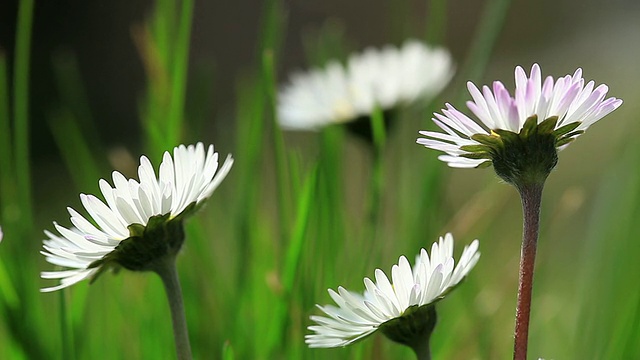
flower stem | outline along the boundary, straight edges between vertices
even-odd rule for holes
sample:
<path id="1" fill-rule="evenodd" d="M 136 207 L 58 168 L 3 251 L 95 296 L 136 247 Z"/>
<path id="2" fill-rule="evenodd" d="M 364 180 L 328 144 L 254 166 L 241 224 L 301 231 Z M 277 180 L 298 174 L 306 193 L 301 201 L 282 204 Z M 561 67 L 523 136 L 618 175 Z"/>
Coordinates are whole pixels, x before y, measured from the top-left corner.
<path id="1" fill-rule="evenodd" d="M 391 340 L 411 348 L 414 352 L 418 360 L 431 360 L 430 341 L 431 337 L 437 323 L 437 315 L 434 304 L 429 305 L 423 306 L 413 305 L 406 309 L 403 315 L 382 324 L 379 328 L 384 335 Z"/>
<path id="2" fill-rule="evenodd" d="M 384 115 L 380 108 L 376 107 L 372 112 L 371 117 L 371 122 L 373 141 L 373 158 L 370 195 L 368 214 L 368 223 L 369 231 L 365 240 L 372 241 L 375 239 L 378 232 L 377 230 L 380 226 L 380 215 L 382 196 L 382 192 L 384 187 L 383 154 L 386 138 L 384 123 Z"/>
<path id="3" fill-rule="evenodd" d="M 167 255 L 163 260 L 156 264 L 153 270 L 159 275 L 163 283 L 167 296 L 171 312 L 174 335 L 177 357 L 180 360 L 189 360 L 193 358 L 189 341 L 188 331 L 184 309 L 181 288 L 175 263 L 175 255 Z"/>
<path id="4" fill-rule="evenodd" d="M 527 352 L 529 323 L 536 251 L 539 229 L 540 208 L 543 188 L 543 183 L 534 183 L 518 187 L 521 196 L 523 211 L 523 236 L 519 275 L 519 284 L 517 304 L 515 332 L 514 355 L 514 360 L 526 360 Z"/>
<path id="5" fill-rule="evenodd" d="M 417 360 L 431 360 L 431 356 L 430 345 L 428 339 L 427 340 L 413 345 L 412 348 L 415 354 L 416 354 Z"/>

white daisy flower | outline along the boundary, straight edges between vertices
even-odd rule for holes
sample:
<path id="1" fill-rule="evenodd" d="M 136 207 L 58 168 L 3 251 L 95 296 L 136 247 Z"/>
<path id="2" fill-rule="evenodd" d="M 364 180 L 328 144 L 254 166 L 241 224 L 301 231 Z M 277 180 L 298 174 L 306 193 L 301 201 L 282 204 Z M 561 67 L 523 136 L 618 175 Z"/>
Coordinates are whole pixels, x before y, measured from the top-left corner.
<path id="1" fill-rule="evenodd" d="M 532 130 L 538 125 L 537 133 L 551 135 L 553 149 L 561 149 L 580 135 L 593 124 L 622 105 L 622 100 L 613 97 L 605 99 L 609 87 L 603 84 L 596 87 L 594 81 L 585 82 L 580 68 L 575 71 L 573 75 L 567 75 L 556 80 L 549 76 L 542 82 L 541 70 L 538 64 L 533 64 L 529 78 L 521 66 L 515 68 L 515 96 L 512 96 L 500 81 L 494 81 L 492 88 L 483 85 L 482 91 L 469 81 L 466 85 L 474 101 L 467 101 L 467 106 L 479 121 L 473 120 L 447 103 L 441 114 L 435 114 L 433 121 L 445 132 L 419 131 L 425 138 L 417 138 L 417 143 L 429 148 L 446 152 L 438 158 L 452 167 L 469 168 L 495 163 L 500 152 L 500 147 L 510 141 L 508 132 L 519 136 L 521 140 L 526 140 Z"/>
<path id="2" fill-rule="evenodd" d="M 453 66 L 450 54 L 445 49 L 430 47 L 416 40 L 409 40 L 400 48 L 389 46 L 382 49 L 367 49 L 361 53 L 350 55 L 346 67 L 337 61 L 330 61 L 324 69 L 315 69 L 305 73 L 298 73 L 291 76 L 290 83 L 281 89 L 278 100 L 278 113 L 281 126 L 286 129 L 297 130 L 315 130 L 331 124 L 348 122 L 363 116 L 369 116 L 377 105 L 384 111 L 414 102 L 420 98 L 433 98 L 447 85 L 453 74 Z"/>
<path id="3" fill-rule="evenodd" d="M 391 321 L 400 319 L 426 305 L 432 305 L 444 296 L 465 277 L 478 261 L 480 254 L 478 250 L 479 243 L 477 239 L 464 249 L 456 267 L 453 255 L 453 236 L 448 233 L 432 246 L 430 256 L 424 248 L 416 258 L 415 266 L 411 267 L 406 257 L 401 256 L 397 265 L 393 266 L 391 272 L 391 283 L 382 270 L 375 270 L 375 283 L 368 278 L 364 279 L 365 289 L 364 294 L 356 294 L 338 286 L 337 292 L 329 288 L 330 296 L 338 306 L 317 306 L 328 316 L 310 316 L 317 325 L 308 326 L 313 333 L 306 336 L 306 343 L 313 348 L 324 348 L 346 346 L 371 334 Z"/>
<path id="4" fill-rule="evenodd" d="M 181 223 L 178 230 L 177 239 L 170 239 L 173 243 L 159 245 L 141 242 L 147 225 L 153 224 L 170 223 L 178 217 L 178 222 L 194 208 L 203 203 L 213 192 L 228 173 L 233 163 L 232 156 L 228 156 L 219 169 L 218 156 L 211 144 L 206 151 L 202 142 L 194 145 L 174 147 L 173 157 L 165 151 L 158 178 L 151 163 L 145 155 L 141 157 L 138 169 L 139 181 L 127 179 L 117 171 L 113 172 L 113 187 L 103 178 L 99 183 L 105 202 L 92 195 L 80 194 L 81 202 L 90 216 L 89 220 L 73 209 L 68 208 L 73 228 L 66 228 L 54 222 L 54 226 L 60 235 L 45 231 L 48 239 L 43 241 L 43 254 L 48 262 L 69 269 L 59 271 L 41 272 L 43 279 L 60 279 L 60 285 L 41 289 L 45 292 L 58 290 L 99 274 L 104 266 L 96 266 L 107 259 L 117 261 L 126 260 L 126 250 L 144 252 L 144 247 L 156 247 L 145 258 L 135 261 L 145 261 L 162 252 L 177 251 L 182 243 Z M 136 270 L 143 270 L 143 264 L 128 264 L 124 262 L 122 266 Z M 156 242 L 165 240 L 153 234 Z"/>

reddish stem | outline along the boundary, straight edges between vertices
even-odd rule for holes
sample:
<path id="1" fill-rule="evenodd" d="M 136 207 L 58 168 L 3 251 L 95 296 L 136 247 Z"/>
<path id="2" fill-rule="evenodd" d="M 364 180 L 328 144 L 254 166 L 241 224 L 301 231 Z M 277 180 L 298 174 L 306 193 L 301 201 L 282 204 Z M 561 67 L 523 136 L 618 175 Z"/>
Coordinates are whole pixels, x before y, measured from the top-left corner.
<path id="1" fill-rule="evenodd" d="M 530 315 L 534 270 L 537 243 L 539 228 L 540 208 L 543 186 L 543 184 L 528 184 L 518 188 L 521 196 L 523 211 L 523 236 L 519 275 L 519 283 L 515 329 L 514 360 L 526 360 L 527 355 L 528 335 Z"/>

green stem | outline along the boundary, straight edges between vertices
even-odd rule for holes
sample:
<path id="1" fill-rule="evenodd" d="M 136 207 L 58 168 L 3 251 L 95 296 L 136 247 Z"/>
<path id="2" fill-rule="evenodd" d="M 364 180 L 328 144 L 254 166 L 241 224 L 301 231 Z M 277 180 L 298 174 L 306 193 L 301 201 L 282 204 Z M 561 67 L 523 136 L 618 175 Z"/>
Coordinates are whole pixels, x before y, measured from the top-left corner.
<path id="1" fill-rule="evenodd" d="M 382 193 L 384 183 L 382 155 L 386 138 L 384 123 L 384 117 L 381 109 L 375 108 L 371 115 L 371 124 L 373 136 L 373 158 L 370 196 L 368 216 L 369 230 L 366 241 L 373 241 L 376 237 L 380 213 Z"/>
<path id="2" fill-rule="evenodd" d="M 153 271 L 159 275 L 163 283 L 166 292 L 171 313 L 176 350 L 178 360 L 188 360 L 192 359 L 192 354 L 189 339 L 188 330 L 184 308 L 181 288 L 175 262 L 175 255 L 167 255 L 163 260 L 157 263 Z"/>
<path id="3" fill-rule="evenodd" d="M 523 211 L 523 236 L 520 265 L 519 278 L 519 284 L 516 317 L 514 351 L 514 360 L 526 360 L 527 352 L 529 323 L 536 251 L 539 232 L 539 226 L 540 210 L 543 187 L 543 184 L 527 184 L 518 188 L 521 196 Z"/>
<path id="4" fill-rule="evenodd" d="M 14 67 L 14 80 L 13 84 L 14 98 L 14 135 L 16 178 L 19 202 L 22 209 L 22 224 L 29 227 L 32 223 L 31 192 L 29 141 L 29 81 L 30 53 L 33 13 L 34 0 L 21 0 L 19 4 Z"/>
<path id="5" fill-rule="evenodd" d="M 424 341 L 412 347 L 413 350 L 416 355 L 417 360 L 431 360 L 431 353 L 430 348 L 429 341 Z"/>
<path id="6" fill-rule="evenodd" d="M 378 329 L 391 340 L 409 347 L 413 350 L 416 355 L 418 360 L 431 360 L 430 339 L 437 323 L 437 315 L 434 304 L 423 306 L 413 306 L 406 309 L 401 317 L 393 319 L 382 324 Z"/>
<path id="7" fill-rule="evenodd" d="M 374 262 L 379 252 L 376 252 L 377 246 L 370 246 L 376 242 L 381 226 L 380 221 L 380 214 L 382 199 L 382 191 L 384 187 L 384 176 L 382 154 L 384 147 L 385 139 L 384 116 L 379 108 L 375 108 L 371 114 L 371 127 L 373 139 L 372 147 L 373 151 L 373 161 L 371 165 L 371 182 L 369 190 L 369 196 L 368 207 L 366 210 L 366 221 L 362 235 L 362 243 L 366 244 L 367 250 L 366 258 Z"/>

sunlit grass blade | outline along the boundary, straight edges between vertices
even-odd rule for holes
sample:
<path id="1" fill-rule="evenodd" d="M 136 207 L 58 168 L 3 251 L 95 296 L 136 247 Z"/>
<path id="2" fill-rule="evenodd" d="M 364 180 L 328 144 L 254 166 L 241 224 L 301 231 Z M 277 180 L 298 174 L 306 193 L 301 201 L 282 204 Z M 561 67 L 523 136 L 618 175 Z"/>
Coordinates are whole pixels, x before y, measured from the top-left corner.
<path id="1" fill-rule="evenodd" d="M 317 218 L 315 233 L 318 239 L 317 248 L 317 261 L 322 261 L 324 266 L 329 269 L 333 268 L 337 261 L 335 254 L 335 249 L 340 248 L 348 239 L 345 224 L 349 222 L 349 215 L 345 208 L 346 204 L 345 197 L 346 193 L 343 167 L 344 163 L 345 139 L 344 128 L 340 126 L 335 126 L 324 129 L 321 135 L 320 146 L 320 154 L 318 160 L 318 188 L 317 203 L 314 210 Z M 335 280 L 333 272 L 327 272 L 321 276 L 331 285 Z"/>
<path id="2" fill-rule="evenodd" d="M 171 64 L 171 93 L 167 123 L 167 137 L 165 146 L 173 146 L 179 143 L 182 138 L 182 134 L 184 118 L 184 106 L 185 102 L 188 64 L 189 49 L 194 1 L 192 0 L 182 0 L 180 10 L 179 20 L 175 42 L 175 48 L 172 50 L 174 58 Z"/>
<path id="3" fill-rule="evenodd" d="M 55 54 L 53 58 L 53 67 L 58 93 L 60 96 L 60 107 L 64 112 L 69 111 L 77 128 L 85 139 L 85 143 L 92 145 L 88 148 L 96 159 L 95 154 L 102 154 L 105 152 L 100 135 L 89 105 L 90 104 L 80 71 L 77 59 L 72 53 L 66 51 L 62 51 Z M 85 187 L 93 184 L 85 183 Z M 96 165 L 101 164 L 99 161 Z"/>
<path id="4" fill-rule="evenodd" d="M 296 281 L 299 277 L 299 265 L 302 254 L 302 250 L 306 240 L 309 221 L 309 215 L 313 206 L 313 202 L 316 187 L 317 171 L 317 167 L 306 177 L 301 192 L 298 197 L 295 220 L 286 250 L 282 272 L 282 293 L 280 298 L 272 313 L 274 318 L 270 323 L 270 330 L 266 333 L 269 350 L 266 354 L 271 354 L 279 345 L 284 347 L 287 334 L 287 325 L 289 321 L 290 313 L 292 306 L 294 286 Z"/>
<path id="5" fill-rule="evenodd" d="M 7 269 L 0 256 L 0 304 L 6 307 L 11 310 L 15 310 L 19 304 L 19 298 L 14 287 L 12 282 L 8 274 Z"/>
<path id="6" fill-rule="evenodd" d="M 7 74 L 8 74 L 6 58 L 0 50 L 0 203 L 2 218 L 5 223 L 1 224 L 4 228 L 4 232 L 11 236 L 12 232 L 12 226 L 7 222 L 12 216 L 6 212 L 15 206 L 15 197 L 13 172 L 13 159 L 12 142 L 10 128 L 10 114 L 8 84 Z M 19 299 L 5 264 L 0 255 L 0 304 L 13 312 L 19 304 Z"/>
<path id="7" fill-rule="evenodd" d="M 194 4 L 193 0 L 178 1 L 166 0 L 157 2 L 153 17 L 144 25 L 132 27 L 132 35 L 143 61 L 149 82 L 145 98 L 141 106 L 143 129 L 145 130 L 146 144 L 150 153 L 158 154 L 180 143 L 183 137 L 188 68 L 188 57 Z"/>
<path id="8" fill-rule="evenodd" d="M 235 353 L 231 344 L 228 341 L 224 343 L 222 351 L 222 360 L 236 360 Z"/>
<path id="9" fill-rule="evenodd" d="M 263 55 L 263 82 L 267 96 L 267 101 L 266 110 L 268 113 L 267 118 L 271 119 L 272 145 L 274 153 L 274 159 L 277 188 L 277 194 L 279 215 L 280 235 L 284 240 L 287 237 L 290 218 L 290 194 L 288 190 L 290 185 L 290 178 L 288 160 L 285 149 L 284 139 L 282 130 L 279 125 L 277 118 L 277 94 L 277 90 L 275 80 L 274 55 L 272 51 L 267 50 Z"/>
<path id="10" fill-rule="evenodd" d="M 75 353 L 75 348 L 74 343 L 73 332 L 70 315 L 68 310 L 67 299 L 68 289 L 64 289 L 58 293 L 59 300 L 60 318 L 60 328 L 62 340 L 62 355 L 64 359 L 72 360 L 76 358 Z"/>
<path id="11" fill-rule="evenodd" d="M 94 158 L 91 152 L 92 147 L 89 144 L 86 137 L 72 113 L 61 109 L 59 112 L 54 114 L 52 118 L 49 122 L 50 128 L 57 145 L 61 152 L 62 157 L 77 188 L 84 192 L 93 191 L 97 190 L 98 180 L 101 177 L 97 159 Z"/>

